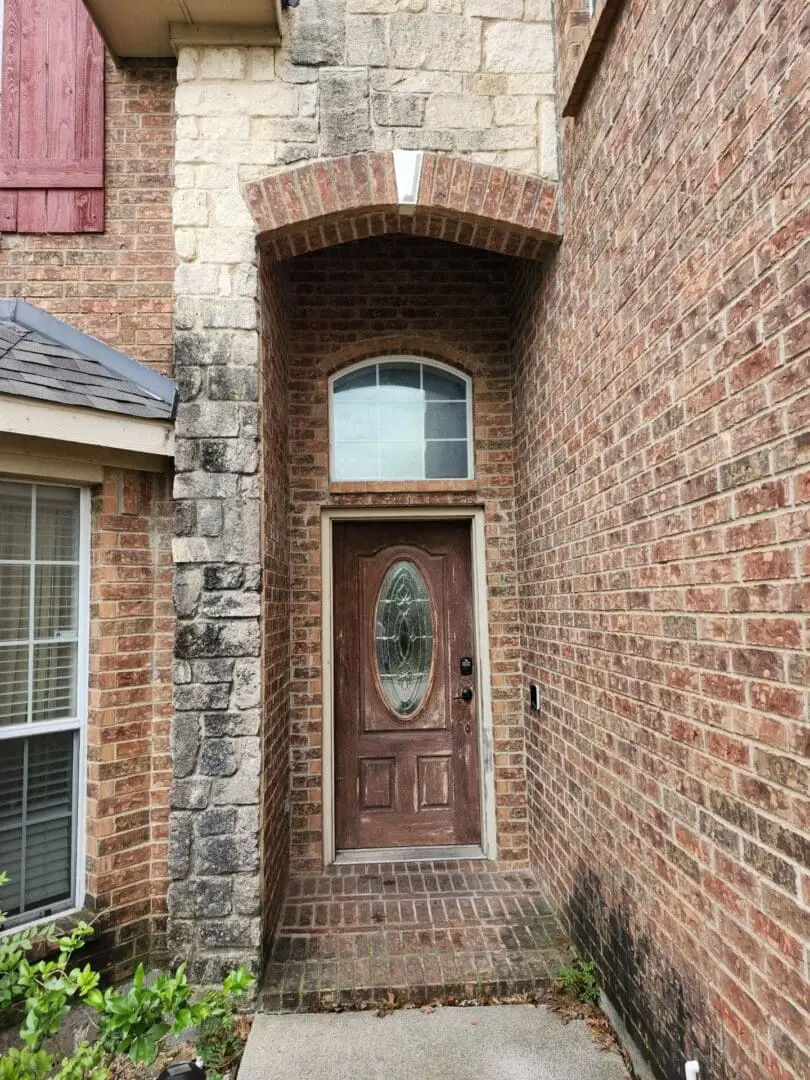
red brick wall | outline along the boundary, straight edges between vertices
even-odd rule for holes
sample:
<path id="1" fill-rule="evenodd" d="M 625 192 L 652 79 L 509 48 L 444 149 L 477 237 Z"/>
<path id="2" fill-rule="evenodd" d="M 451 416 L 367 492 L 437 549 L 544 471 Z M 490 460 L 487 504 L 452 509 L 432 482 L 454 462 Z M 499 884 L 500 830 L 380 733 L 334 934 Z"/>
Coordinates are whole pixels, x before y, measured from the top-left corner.
<path id="1" fill-rule="evenodd" d="M 106 468 L 103 484 L 93 489 L 91 544 L 90 673 L 88 721 L 87 904 L 96 913 L 97 947 L 102 947 L 113 974 L 125 975 L 138 957 L 161 954 L 165 932 L 169 788 L 171 777 L 169 738 L 171 716 L 173 629 L 171 538 L 171 476 L 149 474 Z"/>
<path id="2" fill-rule="evenodd" d="M 598 959 L 606 987 L 662 1078 L 681 1076 L 683 1059 L 696 1056 L 708 1080 L 787 1080 L 810 1074 L 808 958 L 810 931 L 808 712 L 810 622 L 810 361 L 808 355 L 807 142 L 800 125 L 807 112 L 807 10 L 797 2 L 684 2 L 676 4 L 626 3 L 576 121 L 566 121 L 563 134 L 565 240 L 545 270 L 523 269 L 516 337 L 516 440 L 519 568 L 525 680 L 542 686 L 542 713 L 527 714 L 531 855 L 583 949 Z"/>
<path id="3" fill-rule="evenodd" d="M 93 489 L 91 650 L 89 711 L 88 836 L 88 903 L 98 913 L 96 947 L 101 948 L 114 974 L 126 974 L 135 958 L 164 948 L 166 876 L 173 615 L 171 591 L 169 480 L 163 476 L 109 469 L 103 485 Z M 1 235 L 0 240 L 0 296 L 25 299 L 165 373 L 171 374 L 174 249 L 172 225 L 174 63 L 159 61 L 134 61 L 117 70 L 108 60 L 106 78 L 106 232 L 96 235 Z"/>
<path id="4" fill-rule="evenodd" d="M 128 61 L 118 70 L 108 59 L 106 72 L 105 233 L 96 235 L 20 235 L 5 233 L 0 238 L 0 296 L 21 298 L 124 351 L 164 373 L 171 374 L 174 250 L 172 202 L 174 135 L 173 98 L 176 79 L 174 62 L 154 60 Z"/>
<path id="5" fill-rule="evenodd" d="M 322 864 L 321 561 L 320 510 L 326 506 L 447 505 L 473 504 L 485 507 L 495 739 L 498 841 L 502 858 L 515 864 L 527 860 L 525 787 L 519 693 L 517 603 L 515 576 L 509 292 L 512 265 L 505 258 L 436 241 L 399 235 L 354 242 L 293 259 L 286 264 L 288 276 L 290 391 L 289 397 L 292 577 L 292 694 L 292 865 L 298 869 L 316 869 Z M 337 493 L 329 484 L 327 378 L 333 371 L 360 359 L 394 353 L 425 355 L 454 364 L 473 375 L 477 485 L 427 493 L 416 485 L 408 492 Z"/>
<path id="6" fill-rule="evenodd" d="M 261 269 L 262 305 L 262 354 L 261 383 L 263 516 L 262 545 L 264 571 L 263 592 L 263 687 L 261 696 L 263 781 L 262 828 L 263 917 L 265 928 L 265 942 L 269 944 L 277 923 L 289 869 L 289 813 L 286 805 L 290 789 L 290 547 L 289 524 L 288 326 L 283 273 L 277 264 L 265 259 Z"/>

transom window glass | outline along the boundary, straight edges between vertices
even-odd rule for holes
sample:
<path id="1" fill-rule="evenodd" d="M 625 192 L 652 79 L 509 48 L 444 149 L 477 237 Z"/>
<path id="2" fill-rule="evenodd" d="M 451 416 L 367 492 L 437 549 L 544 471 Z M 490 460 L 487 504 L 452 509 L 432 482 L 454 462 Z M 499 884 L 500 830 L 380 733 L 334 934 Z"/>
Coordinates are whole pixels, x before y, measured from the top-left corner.
<path id="1" fill-rule="evenodd" d="M 337 480 L 414 480 L 468 478 L 472 476 L 471 414 L 470 380 L 445 367 L 401 358 L 393 358 L 353 369 L 332 381 L 332 479 Z"/>
<path id="2" fill-rule="evenodd" d="M 77 820 L 82 727 L 86 598 L 83 591 L 87 568 L 83 550 L 83 495 L 78 489 L 0 481 L 0 867 L 11 879 L 0 891 L 0 909 L 9 913 L 9 924 L 28 921 L 74 905 L 77 861 Z"/>

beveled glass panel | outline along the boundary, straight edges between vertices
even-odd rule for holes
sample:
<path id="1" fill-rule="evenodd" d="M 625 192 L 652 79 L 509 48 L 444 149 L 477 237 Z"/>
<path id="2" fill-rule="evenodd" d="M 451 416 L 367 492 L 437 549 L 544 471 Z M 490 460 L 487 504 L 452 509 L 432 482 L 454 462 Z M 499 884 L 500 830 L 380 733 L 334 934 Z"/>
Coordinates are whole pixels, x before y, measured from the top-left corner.
<path id="1" fill-rule="evenodd" d="M 427 583 L 418 568 L 410 561 L 402 560 L 392 565 L 386 574 L 381 587 L 375 615 L 375 638 L 377 671 L 380 685 L 387 704 L 398 717 L 405 719 L 417 712 L 424 702 L 429 689 L 434 660 L 434 633 L 432 608 Z"/>

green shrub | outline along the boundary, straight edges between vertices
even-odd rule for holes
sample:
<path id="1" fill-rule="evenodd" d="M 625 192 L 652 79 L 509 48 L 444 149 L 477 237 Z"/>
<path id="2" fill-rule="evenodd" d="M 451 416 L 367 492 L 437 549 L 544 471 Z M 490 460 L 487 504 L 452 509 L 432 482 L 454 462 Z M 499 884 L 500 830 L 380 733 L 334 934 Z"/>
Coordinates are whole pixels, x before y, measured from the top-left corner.
<path id="1" fill-rule="evenodd" d="M 599 1000 L 599 990 L 596 964 L 592 961 L 577 961 L 574 965 L 561 968 L 559 974 L 559 981 L 563 989 L 575 996 L 581 1003 L 592 1003 Z"/>
<path id="2" fill-rule="evenodd" d="M 198 1053 L 215 1070 L 239 1061 L 242 1039 L 234 1033 L 234 1001 L 253 987 L 255 980 L 244 966 L 228 975 L 222 985 L 196 998 L 182 964 L 174 974 L 161 973 L 150 983 L 141 964 L 129 989 L 99 989 L 100 975 L 89 965 L 71 967 L 71 958 L 93 933 L 93 928 L 83 921 L 68 933 L 60 935 L 54 925 L 26 930 L 0 939 L 0 1012 L 20 1011 L 23 1018 L 19 1033 L 26 1047 L 7 1051 L 0 1059 L 0 1080 L 107 1080 L 110 1074 L 104 1056 L 124 1055 L 134 1062 L 152 1063 L 166 1037 L 197 1027 L 200 1032 Z M 57 1034 L 67 1013 L 77 1003 L 85 1003 L 96 1011 L 99 1028 L 96 1044 L 82 1043 L 71 1057 L 58 1062 L 41 1048 L 44 1040 Z M 41 947 L 53 957 L 31 962 L 32 953 Z M 0 886 L 7 883 L 8 877 L 0 871 Z M 0 927 L 6 916 L 0 911 Z"/>

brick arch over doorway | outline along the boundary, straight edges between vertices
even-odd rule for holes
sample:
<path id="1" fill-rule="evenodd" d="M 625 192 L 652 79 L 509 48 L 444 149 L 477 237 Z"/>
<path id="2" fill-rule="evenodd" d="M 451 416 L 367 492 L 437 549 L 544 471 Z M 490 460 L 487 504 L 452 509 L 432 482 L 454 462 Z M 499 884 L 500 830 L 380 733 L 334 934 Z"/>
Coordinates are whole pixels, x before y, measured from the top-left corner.
<path id="1" fill-rule="evenodd" d="M 274 174 L 246 186 L 245 193 L 257 226 L 260 245 L 280 259 L 371 236 L 398 233 L 431 237 L 526 259 L 538 259 L 549 244 L 561 240 L 558 185 L 535 175 L 476 163 L 467 159 L 444 154 L 397 151 L 364 153 L 320 161 Z"/>

